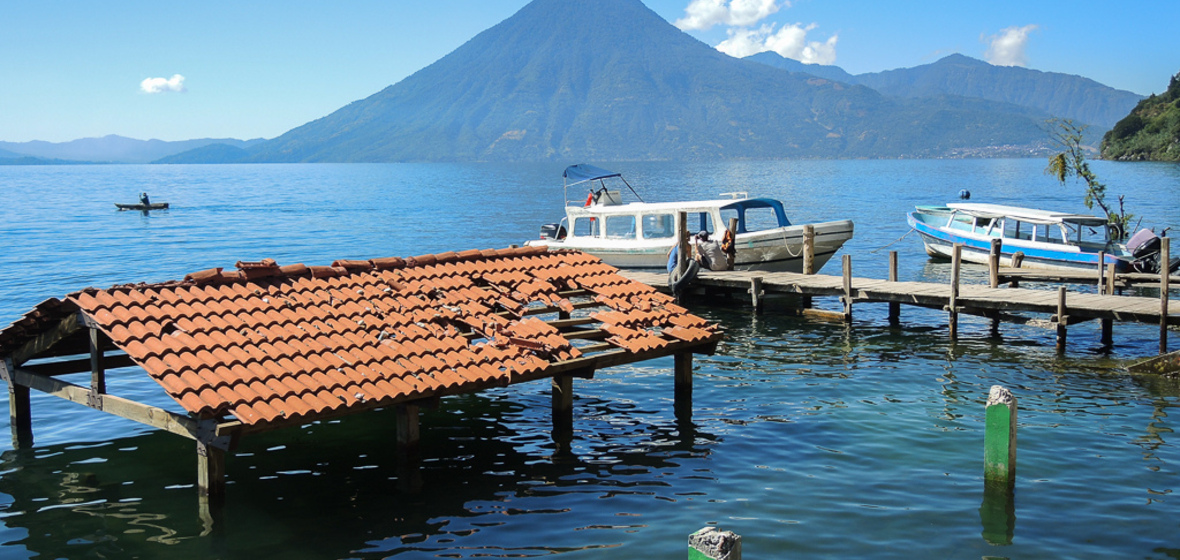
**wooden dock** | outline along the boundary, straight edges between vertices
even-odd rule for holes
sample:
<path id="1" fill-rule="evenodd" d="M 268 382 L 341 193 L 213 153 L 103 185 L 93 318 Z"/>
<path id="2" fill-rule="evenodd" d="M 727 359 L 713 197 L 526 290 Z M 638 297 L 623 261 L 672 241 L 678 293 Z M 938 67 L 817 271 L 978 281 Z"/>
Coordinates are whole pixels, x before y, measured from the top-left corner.
<path id="1" fill-rule="evenodd" d="M 1034 289 L 959 283 L 958 263 L 954 263 L 951 283 L 908 282 L 835 275 L 748 271 L 701 271 L 691 287 L 698 292 L 725 293 L 748 299 L 754 307 L 760 309 L 762 296 L 769 294 L 790 294 L 802 296 L 802 306 L 809 309 L 811 297 L 839 296 L 844 308 L 842 313 L 804 309 L 803 314 L 812 313 L 852 321 L 852 304 L 873 302 L 890 303 L 889 319 L 892 324 L 897 322 L 901 305 L 916 306 L 948 311 L 950 337 L 957 337 L 958 314 L 966 314 L 992 318 L 996 327 L 1001 322 L 1036 325 L 1057 329 L 1058 349 L 1064 350 L 1067 326 L 1091 320 L 1101 320 L 1103 344 L 1112 345 L 1112 323 L 1134 322 L 1160 325 L 1160 353 L 1167 352 L 1167 328 L 1180 326 L 1180 310 L 1175 305 L 1169 312 L 1167 298 L 1134 297 L 1096 293 L 1069 292 L 1063 285 L 1057 290 Z M 668 275 L 657 272 L 623 271 L 626 277 L 668 291 Z M 851 258 L 845 254 L 843 262 L 844 270 L 851 270 Z M 1048 314 L 1048 319 L 1032 317 L 1028 314 Z M 890 278 L 896 278 L 896 264 L 891 267 Z M 895 252 L 890 261 L 896 262 Z"/>

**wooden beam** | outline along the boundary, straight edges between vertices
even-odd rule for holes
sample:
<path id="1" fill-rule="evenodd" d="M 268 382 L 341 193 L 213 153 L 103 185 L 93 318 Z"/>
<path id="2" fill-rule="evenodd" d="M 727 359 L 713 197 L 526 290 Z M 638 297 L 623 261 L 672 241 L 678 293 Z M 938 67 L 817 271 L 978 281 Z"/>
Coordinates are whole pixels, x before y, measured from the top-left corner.
<path id="1" fill-rule="evenodd" d="M 197 421 L 190 417 L 159 408 L 146 405 L 112 395 L 106 394 L 97 396 L 96 402 L 102 403 L 99 410 L 192 439 L 197 439 Z M 57 379 L 35 374 L 18 367 L 12 374 L 15 384 L 33 389 L 86 406 L 92 401 L 92 390 Z"/>
<path id="2" fill-rule="evenodd" d="M 42 376 L 53 376 L 83 373 L 91 370 L 91 358 L 33 364 L 26 364 L 22 366 L 23 370 Z M 137 365 L 127 354 L 108 355 L 104 354 L 103 361 L 106 369 L 115 369 Z"/>
<path id="3" fill-rule="evenodd" d="M 26 343 L 10 355 L 15 366 L 20 366 L 25 362 L 43 352 L 81 328 L 80 312 L 70 314 L 52 328 L 43 332 L 33 339 Z"/>

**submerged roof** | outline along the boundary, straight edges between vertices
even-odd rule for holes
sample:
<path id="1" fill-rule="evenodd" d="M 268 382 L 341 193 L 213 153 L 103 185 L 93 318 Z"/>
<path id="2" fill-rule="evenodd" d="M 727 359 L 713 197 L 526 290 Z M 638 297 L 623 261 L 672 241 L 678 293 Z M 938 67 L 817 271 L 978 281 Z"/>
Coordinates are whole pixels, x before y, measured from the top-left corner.
<path id="1" fill-rule="evenodd" d="M 359 261 L 339 260 L 329 266 L 279 265 L 271 261 L 237 263 L 237 270 L 212 269 L 190 274 L 182 281 L 85 290 L 40 305 L 0 333 L 0 356 L 8 356 L 78 311 L 190 413 L 208 418 L 230 414 L 246 425 L 301 418 L 433 396 L 466 392 L 547 376 L 581 360 L 583 352 L 570 341 L 592 329 L 611 346 L 637 355 L 675 346 L 708 344 L 721 338 L 715 328 L 647 285 L 625 279 L 593 256 L 577 252 L 547 252 L 542 246 Z M 538 319 L 535 314 L 595 308 L 583 320 L 555 326 Z M 601 323 L 574 335 L 568 326 Z M 589 367 L 613 365 L 605 362 L 586 362 Z"/>

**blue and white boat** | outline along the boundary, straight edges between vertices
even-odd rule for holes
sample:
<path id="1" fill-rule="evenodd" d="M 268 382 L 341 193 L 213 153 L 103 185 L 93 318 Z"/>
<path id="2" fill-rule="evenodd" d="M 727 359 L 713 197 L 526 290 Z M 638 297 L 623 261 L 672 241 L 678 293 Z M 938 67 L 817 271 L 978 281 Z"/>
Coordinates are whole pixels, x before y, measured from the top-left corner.
<path id="1" fill-rule="evenodd" d="M 987 264 L 993 239 L 1001 239 L 1001 265 L 1010 266 L 1015 252 L 1023 253 L 1023 267 L 1049 269 L 1078 269 L 1097 270 L 1100 254 L 1104 255 L 1104 265 L 1114 264 L 1119 272 L 1130 271 L 1143 256 L 1110 239 L 1105 217 L 982 203 L 952 203 L 945 206 L 918 206 L 915 211 L 908 214 L 908 225 L 921 235 L 927 252 L 931 257 L 950 258 L 954 244 L 962 244 L 963 261 Z"/>

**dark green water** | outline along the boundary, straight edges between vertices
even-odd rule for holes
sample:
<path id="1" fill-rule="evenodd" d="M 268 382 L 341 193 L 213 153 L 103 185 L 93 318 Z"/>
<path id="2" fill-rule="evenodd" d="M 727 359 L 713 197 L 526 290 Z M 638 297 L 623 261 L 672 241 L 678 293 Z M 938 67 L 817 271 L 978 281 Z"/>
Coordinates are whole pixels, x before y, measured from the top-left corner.
<path id="1" fill-rule="evenodd" d="M 1049 331 L 965 319 L 959 343 L 946 340 L 944 313 L 903 308 L 903 328 L 888 327 L 883 306 L 858 305 L 853 326 L 774 315 L 754 316 L 734 302 L 712 301 L 693 309 L 724 326 L 728 337 L 715 356 L 697 357 L 692 421 L 680 422 L 673 413 L 671 358 L 597 372 L 595 379 L 575 381 L 575 437 L 568 455 L 551 444 L 548 384 L 539 382 L 446 400 L 422 417 L 422 466 L 415 475 L 398 464 L 393 415 L 386 410 L 245 439 L 228 461 L 228 500 L 221 517 L 211 524 L 198 514 L 192 442 L 45 396 L 33 396 L 34 449 L 0 446 L 0 558 L 526 558 L 559 555 L 572 558 L 685 558 L 687 535 L 709 523 L 740 533 L 746 558 L 1180 558 L 1180 504 L 1174 495 L 1180 458 L 1171 411 L 1180 401 L 1176 382 L 1120 373 L 1126 360 L 1155 353 L 1157 330 L 1150 326 L 1116 326 L 1113 353 L 1101 351 L 1097 325 L 1072 327 L 1067 355 L 1058 357 Z M 559 210 L 561 166 L 440 165 L 294 166 L 148 166 L 0 168 L 9 203 L 0 209 L 0 323 L 8 324 L 41 300 L 92 285 L 173 279 L 195 270 L 270 257 L 286 264 L 494 247 L 522 241 Z M 1041 160 L 810 162 L 615 165 L 651 200 L 697 197 L 738 189 L 786 200 L 795 221 L 852 218 L 858 231 L 848 246 L 858 275 L 884 277 L 885 251 L 873 252 L 905 235 L 904 211 L 915 204 L 947 202 L 963 187 L 980 200 L 1079 210 L 1080 189 L 1062 189 L 1040 174 Z M 1012 389 L 1019 402 L 1018 480 L 1010 504 L 985 502 L 982 469 L 984 402 L 993 383 Z M 1150 224 L 1180 224 L 1180 173 L 1175 166 L 1098 164 L 1095 171 Z M 947 266 L 927 260 L 912 235 L 890 246 L 901 253 L 903 279 L 943 280 Z M 176 409 L 155 385 L 131 369 L 111 373 L 111 392 Z M 145 190 L 174 209 L 148 216 L 114 212 L 113 204 Z"/>

